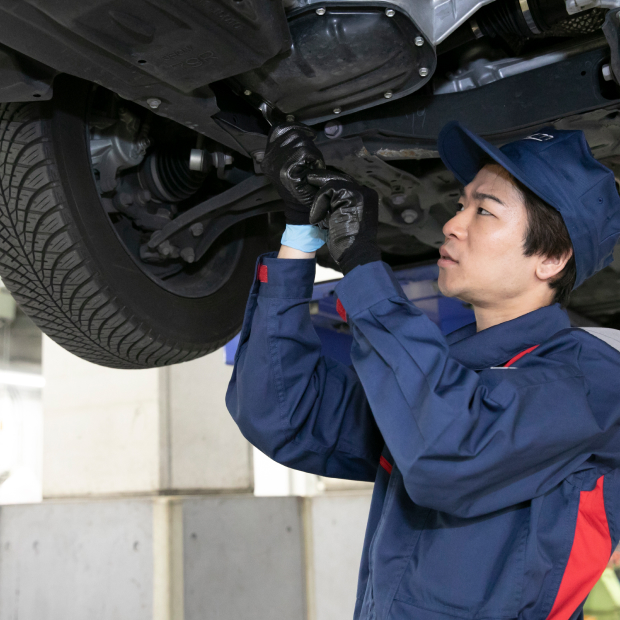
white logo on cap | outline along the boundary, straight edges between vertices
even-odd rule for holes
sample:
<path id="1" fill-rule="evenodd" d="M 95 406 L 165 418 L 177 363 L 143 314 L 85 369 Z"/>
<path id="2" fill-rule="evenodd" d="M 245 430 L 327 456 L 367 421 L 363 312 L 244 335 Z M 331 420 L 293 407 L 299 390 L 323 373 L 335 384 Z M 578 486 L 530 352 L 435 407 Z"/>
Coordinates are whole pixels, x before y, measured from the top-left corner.
<path id="1" fill-rule="evenodd" d="M 530 140 L 532 140 L 540 142 L 543 142 L 548 141 L 554 139 L 554 136 L 549 134 L 543 133 L 536 133 L 523 139 Z"/>

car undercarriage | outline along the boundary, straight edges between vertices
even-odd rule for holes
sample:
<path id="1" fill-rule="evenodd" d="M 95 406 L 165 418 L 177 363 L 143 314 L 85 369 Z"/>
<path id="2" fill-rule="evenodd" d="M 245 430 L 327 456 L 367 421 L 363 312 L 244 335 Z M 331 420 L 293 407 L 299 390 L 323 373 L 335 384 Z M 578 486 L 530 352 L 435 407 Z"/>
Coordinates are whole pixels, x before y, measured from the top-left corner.
<path id="1" fill-rule="evenodd" d="M 443 240 L 442 225 L 455 213 L 459 185 L 439 160 L 435 142 L 441 126 L 454 118 L 497 145 L 541 131 L 546 126 L 583 130 L 596 158 L 620 174 L 620 0 L 341 0 L 337 2 L 312 0 L 109 1 L 0 0 L 0 97 L 2 224 L 0 275 L 26 313 L 53 339 L 83 358 L 112 367 L 141 368 L 187 361 L 220 347 L 238 333 L 257 255 L 276 248 L 284 226 L 282 202 L 260 169 L 267 135 L 272 125 L 292 119 L 314 127 L 325 162 L 376 190 L 380 197 L 379 238 L 384 260 L 395 267 L 433 261 Z M 615 262 L 574 292 L 570 307 L 575 324 L 620 327 L 620 255 Z M 334 266 L 325 247 L 317 254 L 320 265 Z"/>

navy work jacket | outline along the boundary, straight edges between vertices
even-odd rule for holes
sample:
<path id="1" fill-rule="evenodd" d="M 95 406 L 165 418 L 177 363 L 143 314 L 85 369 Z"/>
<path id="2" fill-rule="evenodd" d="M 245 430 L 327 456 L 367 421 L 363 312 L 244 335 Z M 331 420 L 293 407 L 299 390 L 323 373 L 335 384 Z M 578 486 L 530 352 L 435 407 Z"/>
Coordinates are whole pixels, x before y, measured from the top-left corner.
<path id="1" fill-rule="evenodd" d="M 566 313 L 556 304 L 476 333 L 475 325 L 467 326 L 445 338 L 435 324 L 408 300 L 388 264 L 379 261 L 356 267 L 335 286 L 352 332 L 352 368 L 323 355 L 309 312 L 315 272 L 315 259 L 278 259 L 275 252 L 258 257 L 258 276 L 251 289 L 225 403 L 245 437 L 272 459 L 292 468 L 324 476 L 375 482 L 360 571 L 355 618 L 361 620 L 547 619 L 562 620 L 580 618 L 585 597 L 603 571 L 620 536 L 620 352 L 584 330 L 571 328 Z M 539 345 L 508 368 L 504 366 L 514 355 Z"/>

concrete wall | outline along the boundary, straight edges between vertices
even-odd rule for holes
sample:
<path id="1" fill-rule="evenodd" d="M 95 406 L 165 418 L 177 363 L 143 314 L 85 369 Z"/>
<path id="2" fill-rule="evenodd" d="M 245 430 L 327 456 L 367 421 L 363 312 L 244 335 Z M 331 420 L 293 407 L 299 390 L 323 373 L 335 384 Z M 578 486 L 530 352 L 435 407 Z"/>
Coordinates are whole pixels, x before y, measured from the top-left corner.
<path id="1" fill-rule="evenodd" d="M 233 367 L 225 366 L 221 350 L 193 362 L 162 369 L 122 372 L 86 363 L 45 338 L 43 349 L 44 394 L 43 504 L 0 507 L 0 620 L 251 620 L 340 620 L 352 617 L 360 555 L 370 499 L 369 492 L 327 493 L 313 497 L 255 497 L 253 493 L 252 451 L 227 412 L 224 397 Z M 287 493 L 313 494 L 324 488 L 348 488 L 349 483 L 327 480 L 286 470 Z"/>
<path id="2" fill-rule="evenodd" d="M 152 509 L 149 501 L 127 501 L 123 502 L 74 502 L 2 507 L 0 511 L 0 620 L 64 620 L 106 620 L 130 618 L 140 620 L 153 617 L 153 588 Z"/>
<path id="3" fill-rule="evenodd" d="M 194 361 L 159 370 L 162 375 L 167 375 L 165 379 L 169 389 L 170 449 L 170 488 L 195 491 L 205 489 L 215 490 L 244 489 L 251 490 L 253 485 L 252 460 L 252 447 L 243 437 L 226 408 L 225 395 L 233 368 L 224 364 L 223 349 Z"/>
<path id="4" fill-rule="evenodd" d="M 44 426 L 43 470 L 43 496 L 47 498 L 142 494 L 173 490 L 177 491 L 252 490 L 251 448 L 241 435 L 226 409 L 224 395 L 233 368 L 224 365 L 221 350 L 195 361 L 166 368 L 130 371 L 105 368 L 84 361 L 72 355 L 45 336 L 43 347 L 43 373 L 47 382 L 43 394 Z"/>
<path id="5" fill-rule="evenodd" d="M 356 583 L 369 497 L 349 495 L 311 498 L 255 498 L 250 495 L 58 501 L 0 508 L 0 620 L 240 620 L 336 620 L 352 618 Z"/>
<path id="6" fill-rule="evenodd" d="M 249 496 L 240 498 L 189 499 L 184 502 L 183 525 L 185 546 L 184 563 L 185 620 L 231 620 L 239 618 L 258 620 L 272 620 L 276 618 L 291 620 L 304 620 L 306 613 L 302 502 L 301 498 L 255 498 Z"/>
<path id="7" fill-rule="evenodd" d="M 308 584 L 311 591 L 311 610 L 314 620 L 340 620 L 353 618 L 359 566 L 371 497 L 369 493 L 359 494 L 327 495 L 315 497 L 308 501 L 312 531 L 312 553 L 308 563 L 312 577 Z"/>

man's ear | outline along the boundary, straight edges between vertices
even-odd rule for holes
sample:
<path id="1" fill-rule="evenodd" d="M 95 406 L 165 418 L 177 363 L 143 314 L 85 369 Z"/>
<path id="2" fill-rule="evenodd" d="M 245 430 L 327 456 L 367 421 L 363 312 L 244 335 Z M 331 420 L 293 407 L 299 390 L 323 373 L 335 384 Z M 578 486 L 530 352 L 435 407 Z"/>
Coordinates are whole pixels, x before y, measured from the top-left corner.
<path id="1" fill-rule="evenodd" d="M 543 281 L 548 281 L 558 275 L 564 268 L 573 254 L 572 248 L 570 251 L 559 257 L 542 257 L 541 256 L 536 268 L 536 276 Z"/>

